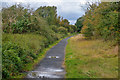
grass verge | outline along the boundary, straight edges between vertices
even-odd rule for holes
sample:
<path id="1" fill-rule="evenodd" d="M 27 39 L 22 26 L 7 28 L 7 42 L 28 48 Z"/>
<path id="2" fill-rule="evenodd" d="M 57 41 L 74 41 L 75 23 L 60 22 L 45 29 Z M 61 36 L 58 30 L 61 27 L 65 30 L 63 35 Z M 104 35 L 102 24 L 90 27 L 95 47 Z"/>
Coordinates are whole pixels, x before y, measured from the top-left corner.
<path id="1" fill-rule="evenodd" d="M 78 36 L 71 37 L 68 41 L 68 43 L 66 49 L 65 63 L 66 69 L 67 75 L 66 73 L 66 78 L 117 78 L 118 76 L 118 47 L 119 46 L 115 45 L 114 41 L 109 41 L 105 42 L 101 40 L 86 40 L 80 35 L 76 35 Z"/>

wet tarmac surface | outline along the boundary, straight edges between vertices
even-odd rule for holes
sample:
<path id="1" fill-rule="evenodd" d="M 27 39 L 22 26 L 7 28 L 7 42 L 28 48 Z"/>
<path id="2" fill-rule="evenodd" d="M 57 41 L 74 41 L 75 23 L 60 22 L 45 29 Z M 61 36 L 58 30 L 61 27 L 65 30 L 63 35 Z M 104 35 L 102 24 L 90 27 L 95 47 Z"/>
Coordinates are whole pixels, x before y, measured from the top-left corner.
<path id="1" fill-rule="evenodd" d="M 51 48 L 46 54 L 45 58 L 42 60 L 41 61 L 36 67 L 33 71 L 28 72 L 27 78 L 64 78 L 65 74 L 65 71 L 63 67 L 62 68 L 63 61 L 64 63 L 65 52 L 65 48 L 67 44 L 67 40 L 71 37 L 67 37 L 69 38 L 66 38 L 62 40 L 56 45 Z"/>

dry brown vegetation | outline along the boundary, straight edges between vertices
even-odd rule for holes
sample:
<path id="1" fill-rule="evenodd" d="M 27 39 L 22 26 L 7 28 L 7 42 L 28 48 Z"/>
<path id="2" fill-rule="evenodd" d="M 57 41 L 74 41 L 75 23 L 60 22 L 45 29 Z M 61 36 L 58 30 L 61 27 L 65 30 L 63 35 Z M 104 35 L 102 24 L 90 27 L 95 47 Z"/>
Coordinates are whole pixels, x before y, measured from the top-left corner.
<path id="1" fill-rule="evenodd" d="M 66 77 L 73 78 L 73 77 L 78 78 L 78 77 L 83 78 L 114 78 L 118 76 L 118 46 L 114 44 L 116 43 L 113 41 L 108 41 L 106 42 L 102 40 L 85 40 L 85 39 L 82 34 L 75 36 L 70 39 L 67 46 L 66 51 L 66 57 L 65 61 L 67 74 Z"/>

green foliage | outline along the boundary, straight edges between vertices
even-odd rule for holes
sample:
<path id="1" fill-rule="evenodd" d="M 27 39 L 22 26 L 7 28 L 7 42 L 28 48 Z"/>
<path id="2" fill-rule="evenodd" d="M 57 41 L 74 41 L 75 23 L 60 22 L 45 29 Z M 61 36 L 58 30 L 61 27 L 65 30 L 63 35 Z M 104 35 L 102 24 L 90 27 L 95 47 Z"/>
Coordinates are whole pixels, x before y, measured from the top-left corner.
<path id="1" fill-rule="evenodd" d="M 3 43 L 2 56 L 2 61 L 3 65 L 2 63 L 3 68 L 2 75 L 3 73 L 3 78 L 10 78 L 11 76 L 15 76 L 16 75 L 20 72 L 24 70 L 22 69 L 27 66 L 24 65 L 27 63 L 31 63 L 33 60 L 34 59 L 36 58 L 36 55 L 32 53 L 31 53 L 25 49 L 22 48 L 16 44 L 15 43 L 7 42 L 8 43 Z"/>
<path id="2" fill-rule="evenodd" d="M 6 34 L 4 33 L 2 37 L 2 40 L 4 43 L 9 42 L 15 43 L 22 47 L 23 48 L 31 52 L 33 51 L 34 53 L 38 54 L 40 50 L 41 51 L 45 46 L 46 45 L 48 45 L 48 40 L 43 36 L 36 34 Z"/>
<path id="3" fill-rule="evenodd" d="M 62 21 L 60 23 L 61 26 L 63 26 L 67 28 L 68 27 L 70 22 L 66 19 L 62 19 Z"/>
<path id="4" fill-rule="evenodd" d="M 65 31 L 64 33 L 66 34 L 66 30 L 67 29 L 68 31 L 67 32 L 71 32 L 70 33 L 74 32 L 73 28 L 71 28 L 67 19 L 61 20 L 61 16 L 57 17 L 56 7 L 55 6 L 51 7 L 50 6 L 46 7 L 46 6 L 38 8 L 36 11 L 31 11 L 33 10 L 27 9 L 25 8 L 20 5 L 13 5 L 13 6 L 8 8 L 4 8 L 2 9 L 3 17 L 3 32 L 7 33 L 11 33 L 15 34 L 20 33 L 18 34 L 32 33 L 30 32 L 34 33 L 39 34 L 46 37 L 48 39 L 49 43 L 51 43 L 55 40 L 58 40 L 60 36 L 58 36 L 60 31 L 58 31 L 58 27 L 59 29 L 60 25 L 62 25 L 66 28 Z M 64 36 L 62 32 L 61 35 L 63 35 Z M 10 13 L 8 14 L 5 13 Z"/>
<path id="5" fill-rule="evenodd" d="M 8 33 L 15 33 L 13 34 L 20 33 L 20 34 L 34 32 L 38 34 L 42 34 L 40 35 L 44 36 L 49 39 L 49 38 L 53 38 L 51 37 L 60 31 L 56 31 L 58 30 L 58 27 L 62 26 L 66 28 L 70 33 L 75 32 L 75 28 L 71 28 L 70 24 L 69 26 L 69 21 L 66 19 L 64 19 L 59 16 L 57 18 L 57 13 L 56 9 L 58 9 L 54 6 L 50 7 L 51 6 L 47 6 L 41 7 L 34 11 L 30 9 L 25 8 L 20 5 L 14 5 L 8 8 L 3 8 L 2 11 L 3 15 L 2 13 L 3 19 L 3 32 Z M 51 35 L 48 35 L 49 34 Z"/>
<path id="6" fill-rule="evenodd" d="M 78 30 L 76 25 L 70 25 L 69 28 L 69 32 L 72 33 L 78 32 L 76 31 Z"/>
<path id="7" fill-rule="evenodd" d="M 81 18 L 78 18 L 76 23 L 75 24 L 77 27 L 77 32 L 80 32 L 83 26 L 83 21 L 84 21 L 83 17 L 79 17 Z"/>
<path id="8" fill-rule="evenodd" d="M 3 21 L 3 31 L 7 33 L 19 33 L 26 32 L 27 31 L 29 26 L 30 21 L 29 17 L 30 19 L 30 13 L 28 9 L 23 9 L 25 8 L 19 5 L 14 5 L 11 7 L 7 8 L 3 8 L 2 11 L 3 15 L 2 13 Z"/>
<path id="9" fill-rule="evenodd" d="M 51 25 L 50 27 L 53 31 L 57 33 L 58 32 L 57 27 L 56 25 Z"/>
<path id="10" fill-rule="evenodd" d="M 90 5 L 90 6 L 87 11 L 85 15 L 84 17 L 83 15 L 84 20 L 82 24 L 83 24 L 83 27 L 81 32 L 84 34 L 85 34 L 86 37 L 93 38 L 91 37 L 97 38 L 101 38 L 105 40 L 114 40 L 118 41 L 120 36 L 120 29 L 118 25 L 118 3 L 114 2 L 112 4 L 112 2 L 110 3 L 100 3 L 99 5 L 95 4 Z"/>
<path id="11" fill-rule="evenodd" d="M 58 28 L 58 32 L 59 31 L 62 33 L 66 34 L 67 33 L 67 29 L 61 26 L 61 27 Z"/>
<path id="12" fill-rule="evenodd" d="M 47 7 L 46 6 L 38 8 L 35 12 L 36 13 L 40 16 L 46 19 L 48 20 L 46 21 L 50 24 L 48 25 L 55 25 L 56 23 L 57 14 L 57 10 L 55 9 L 58 9 L 54 6 L 50 7 L 50 6 Z"/>
<path id="13" fill-rule="evenodd" d="M 29 64 L 34 61 L 34 59 L 38 58 L 37 55 L 42 51 L 43 51 L 44 48 L 49 45 L 47 39 L 45 37 L 35 34 L 5 34 L 4 32 L 2 39 L 3 44 L 2 48 L 3 47 L 2 51 L 3 57 L 3 68 L 4 66 L 3 71 L 3 78 L 11 78 L 9 77 L 20 75 L 18 74 L 24 71 L 26 71 L 27 64 Z"/>

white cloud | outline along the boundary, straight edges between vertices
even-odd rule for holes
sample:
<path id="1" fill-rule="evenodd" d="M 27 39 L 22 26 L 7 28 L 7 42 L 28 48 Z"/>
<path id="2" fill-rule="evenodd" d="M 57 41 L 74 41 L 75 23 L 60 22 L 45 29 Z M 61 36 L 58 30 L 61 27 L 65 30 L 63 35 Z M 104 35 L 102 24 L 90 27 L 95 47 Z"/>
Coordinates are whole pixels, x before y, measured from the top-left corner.
<path id="1" fill-rule="evenodd" d="M 2 2 L 11 2 L 9 3 L 14 2 L 26 2 L 26 0 L 2 0 Z"/>
<path id="2" fill-rule="evenodd" d="M 50 4 L 58 4 L 62 2 L 81 2 L 83 4 L 87 3 L 86 2 L 86 0 L 3 0 L 0 2 L 48 2 Z"/>
<path id="3" fill-rule="evenodd" d="M 70 24 L 74 25 L 76 22 L 76 20 L 69 20 Z"/>
<path id="4" fill-rule="evenodd" d="M 81 8 L 80 3 L 81 2 L 66 2 L 62 3 L 60 7 L 61 11 L 61 12 L 68 13 L 80 13 Z"/>

